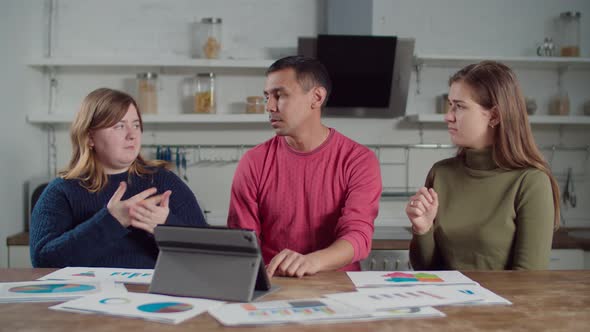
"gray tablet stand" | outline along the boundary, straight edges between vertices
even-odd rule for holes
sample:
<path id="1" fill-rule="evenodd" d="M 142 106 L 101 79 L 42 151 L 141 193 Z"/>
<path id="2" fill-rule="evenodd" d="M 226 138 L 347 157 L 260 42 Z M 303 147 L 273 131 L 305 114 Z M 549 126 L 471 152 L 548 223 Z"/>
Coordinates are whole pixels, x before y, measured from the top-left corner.
<path id="1" fill-rule="evenodd" d="M 189 227 L 160 225 L 155 230 L 155 237 L 160 250 L 149 292 L 169 295 L 193 297 L 232 301 L 249 302 L 278 288 L 271 286 L 265 271 L 256 236 L 253 231 L 231 229 L 215 227 Z"/>

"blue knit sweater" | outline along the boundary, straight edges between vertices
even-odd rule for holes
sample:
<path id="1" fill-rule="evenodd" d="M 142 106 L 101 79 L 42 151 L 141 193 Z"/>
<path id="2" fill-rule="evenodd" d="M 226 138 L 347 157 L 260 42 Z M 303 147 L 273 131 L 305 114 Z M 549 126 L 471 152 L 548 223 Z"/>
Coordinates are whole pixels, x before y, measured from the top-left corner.
<path id="1" fill-rule="evenodd" d="M 91 193 L 81 186 L 78 180 L 65 180 L 57 177 L 46 188 L 35 205 L 31 218 L 30 233 L 30 248 L 33 267 L 54 267 L 79 266 L 133 268 L 153 268 L 159 251 L 153 235 L 142 230 L 132 227 L 124 228 L 108 211 L 106 206 L 121 181 L 126 181 L 128 185 L 122 200 L 127 199 L 151 187 L 156 187 L 159 195 L 168 189 L 172 191 L 169 203 L 170 212 L 165 224 L 172 225 L 202 226 L 207 225 L 193 192 L 173 173 L 164 169 L 159 169 L 156 173 L 139 177 L 126 172 L 108 176 L 108 183 L 104 189 L 96 193 Z"/>

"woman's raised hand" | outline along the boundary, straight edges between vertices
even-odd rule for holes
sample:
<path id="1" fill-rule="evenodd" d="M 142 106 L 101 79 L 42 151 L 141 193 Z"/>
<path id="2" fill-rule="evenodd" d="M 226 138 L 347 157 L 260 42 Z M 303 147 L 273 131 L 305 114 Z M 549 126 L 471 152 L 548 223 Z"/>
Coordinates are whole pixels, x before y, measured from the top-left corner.
<path id="1" fill-rule="evenodd" d="M 415 195 L 410 197 L 410 200 L 406 206 L 406 213 L 412 224 L 412 230 L 414 234 L 421 235 L 427 233 L 432 228 L 437 212 L 439 202 L 437 193 L 431 188 L 422 187 Z"/>

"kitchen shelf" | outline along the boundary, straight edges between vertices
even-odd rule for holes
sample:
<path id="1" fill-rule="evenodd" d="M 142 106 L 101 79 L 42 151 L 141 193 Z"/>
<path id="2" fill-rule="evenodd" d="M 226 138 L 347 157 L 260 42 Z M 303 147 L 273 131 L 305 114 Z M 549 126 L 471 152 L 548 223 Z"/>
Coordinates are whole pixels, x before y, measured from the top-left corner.
<path id="1" fill-rule="evenodd" d="M 268 114 L 165 114 L 151 115 L 147 115 L 142 115 L 142 119 L 145 124 L 187 124 L 210 123 L 268 123 Z M 34 124 L 69 124 L 72 122 L 74 115 L 60 114 L 48 114 L 39 113 L 35 114 L 30 114 L 26 117 L 28 122 Z"/>
<path id="2" fill-rule="evenodd" d="M 531 124 L 544 124 L 567 125 L 590 125 L 590 116 L 564 116 L 542 115 L 533 115 L 528 117 Z M 444 124 L 444 115 L 440 114 L 413 114 L 411 115 L 407 115 L 404 119 L 410 122 L 421 123 L 437 123 Z"/>
<path id="3" fill-rule="evenodd" d="M 433 67 L 462 67 L 469 64 L 476 63 L 486 60 L 491 60 L 503 63 L 512 67 L 538 69 L 590 69 L 590 58 L 578 57 L 542 57 L 538 56 L 526 57 L 487 56 L 463 56 L 441 55 L 415 55 L 414 60 L 414 65 L 419 66 L 421 65 Z"/>
<path id="4" fill-rule="evenodd" d="M 55 67 L 169 67 L 225 69 L 266 69 L 275 61 L 271 59 L 204 59 L 180 57 L 155 58 L 149 59 L 138 57 L 131 58 L 117 57 L 55 57 L 45 58 L 41 57 L 30 60 L 27 65 L 34 68 Z"/>

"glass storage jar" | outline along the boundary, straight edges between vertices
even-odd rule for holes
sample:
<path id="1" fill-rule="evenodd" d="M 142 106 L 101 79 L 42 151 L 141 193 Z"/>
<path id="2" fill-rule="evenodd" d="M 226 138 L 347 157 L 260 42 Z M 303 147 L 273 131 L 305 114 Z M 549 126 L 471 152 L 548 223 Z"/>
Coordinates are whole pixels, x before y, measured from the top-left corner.
<path id="1" fill-rule="evenodd" d="M 246 99 L 246 113 L 263 113 L 265 112 L 265 108 L 264 97 L 260 96 L 248 96 Z"/>
<path id="2" fill-rule="evenodd" d="M 576 57 L 580 56 L 580 43 L 581 37 L 580 26 L 581 14 L 580 12 L 568 11 L 560 14 L 559 21 L 560 44 L 559 42 L 560 55 L 566 57 Z"/>
<path id="3" fill-rule="evenodd" d="M 549 115 L 562 115 L 560 116 L 568 115 L 570 111 L 570 100 L 567 92 L 560 92 L 552 98 L 549 110 Z"/>
<path id="4" fill-rule="evenodd" d="M 137 96 L 138 96 L 137 101 L 139 107 L 139 111 L 143 114 L 157 114 L 157 108 L 158 104 L 157 97 L 157 80 L 158 74 L 151 72 L 146 72 L 137 74 L 137 87 L 138 91 Z"/>
<path id="5" fill-rule="evenodd" d="M 218 59 L 220 56 L 222 41 L 222 18 L 207 17 L 202 19 L 200 24 L 199 29 L 198 45 L 200 45 L 200 50 L 201 58 L 214 59 Z"/>
<path id="6" fill-rule="evenodd" d="M 201 73 L 196 76 L 195 80 L 194 101 L 194 113 L 215 113 L 216 102 L 215 101 L 215 77 L 214 73 Z"/>

